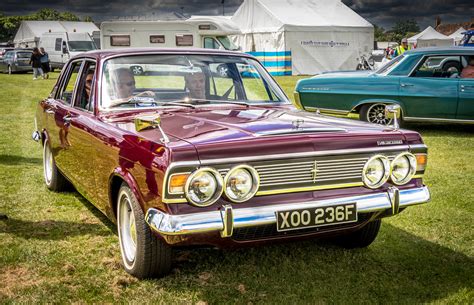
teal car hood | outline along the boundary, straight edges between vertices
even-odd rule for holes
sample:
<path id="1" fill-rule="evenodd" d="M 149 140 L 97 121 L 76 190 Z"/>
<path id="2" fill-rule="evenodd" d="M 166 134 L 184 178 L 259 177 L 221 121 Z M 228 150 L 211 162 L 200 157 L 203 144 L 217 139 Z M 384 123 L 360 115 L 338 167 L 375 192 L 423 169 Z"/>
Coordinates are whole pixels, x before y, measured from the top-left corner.
<path id="1" fill-rule="evenodd" d="M 366 77 L 374 75 L 375 77 L 376 73 L 374 71 L 366 70 L 363 70 L 359 71 L 345 71 L 325 72 L 325 73 L 313 76 L 312 78 L 325 78 L 344 77 Z"/>

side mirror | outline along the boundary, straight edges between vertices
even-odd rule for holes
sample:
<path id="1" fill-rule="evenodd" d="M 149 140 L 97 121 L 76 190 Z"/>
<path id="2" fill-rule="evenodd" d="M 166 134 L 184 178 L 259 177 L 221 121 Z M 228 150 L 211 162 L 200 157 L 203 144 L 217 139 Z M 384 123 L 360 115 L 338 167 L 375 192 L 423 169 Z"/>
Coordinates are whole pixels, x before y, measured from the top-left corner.
<path id="1" fill-rule="evenodd" d="M 395 129 L 399 129 L 399 125 L 398 120 L 400 117 L 401 108 L 400 105 L 396 104 L 385 105 L 385 114 L 387 118 L 392 119 L 393 119 L 392 127 Z"/>

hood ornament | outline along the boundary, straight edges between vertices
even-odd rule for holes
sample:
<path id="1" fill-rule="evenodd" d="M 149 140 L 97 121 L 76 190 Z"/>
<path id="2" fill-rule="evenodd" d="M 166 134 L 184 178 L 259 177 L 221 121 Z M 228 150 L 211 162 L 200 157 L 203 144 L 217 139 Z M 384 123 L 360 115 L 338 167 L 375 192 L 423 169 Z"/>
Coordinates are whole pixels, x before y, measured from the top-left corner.
<path id="1" fill-rule="evenodd" d="M 296 129 L 300 129 L 304 123 L 304 120 L 302 119 L 298 119 L 294 121 L 292 121 L 293 128 Z"/>
<path id="2" fill-rule="evenodd" d="M 135 128 L 137 132 L 148 129 L 153 129 L 158 128 L 163 136 L 161 140 L 164 143 L 169 143 L 170 141 L 168 137 L 165 133 L 161 127 L 161 119 L 159 114 L 155 114 L 153 115 L 143 115 L 135 117 L 134 120 Z"/>

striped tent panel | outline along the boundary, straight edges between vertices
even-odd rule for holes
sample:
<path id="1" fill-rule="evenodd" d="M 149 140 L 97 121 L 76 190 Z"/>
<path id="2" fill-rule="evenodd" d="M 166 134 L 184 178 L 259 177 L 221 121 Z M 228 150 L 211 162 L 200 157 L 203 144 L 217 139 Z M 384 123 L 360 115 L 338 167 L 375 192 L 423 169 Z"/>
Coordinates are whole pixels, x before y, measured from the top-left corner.
<path id="1" fill-rule="evenodd" d="M 260 51 L 255 52 L 246 52 L 249 54 L 254 56 L 263 64 L 270 74 L 275 76 L 288 75 L 292 75 L 291 51 L 274 51 L 270 52 Z"/>

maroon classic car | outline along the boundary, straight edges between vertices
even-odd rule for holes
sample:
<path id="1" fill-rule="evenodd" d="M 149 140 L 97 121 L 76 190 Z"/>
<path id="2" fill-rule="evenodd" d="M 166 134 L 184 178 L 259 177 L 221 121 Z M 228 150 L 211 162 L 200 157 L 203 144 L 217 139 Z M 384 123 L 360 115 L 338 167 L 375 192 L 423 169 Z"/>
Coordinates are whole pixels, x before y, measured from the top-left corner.
<path id="1" fill-rule="evenodd" d="M 44 180 L 49 190 L 60 191 L 69 183 L 117 225 L 124 268 L 131 274 L 140 278 L 165 275 L 171 268 L 172 248 L 191 245 L 238 246 L 276 241 L 320 237 L 329 237 L 344 247 L 366 247 L 376 239 L 383 217 L 396 215 L 407 207 L 429 201 L 431 195 L 422 180 L 427 160 L 427 149 L 418 133 L 389 126 L 381 126 L 300 111 L 294 108 L 278 85 L 254 57 L 241 53 L 193 49 L 128 49 L 122 50 L 86 52 L 71 59 L 65 66 L 50 96 L 38 104 L 34 137 L 43 146 Z M 135 66 L 142 67 L 144 74 L 132 75 Z"/>

